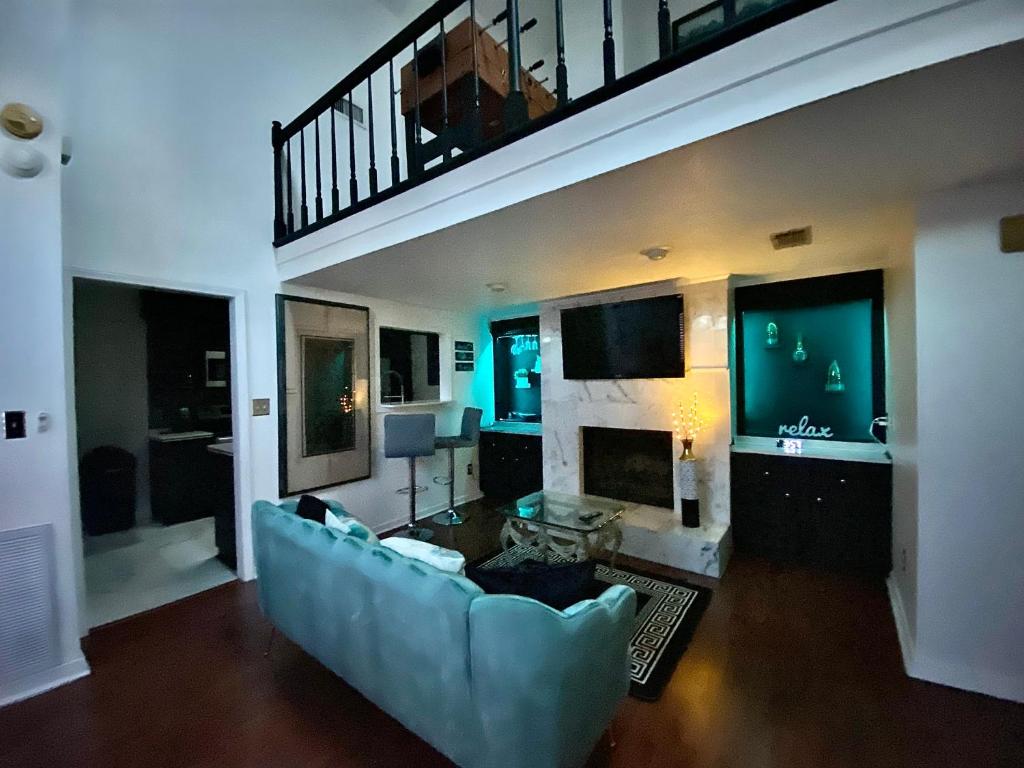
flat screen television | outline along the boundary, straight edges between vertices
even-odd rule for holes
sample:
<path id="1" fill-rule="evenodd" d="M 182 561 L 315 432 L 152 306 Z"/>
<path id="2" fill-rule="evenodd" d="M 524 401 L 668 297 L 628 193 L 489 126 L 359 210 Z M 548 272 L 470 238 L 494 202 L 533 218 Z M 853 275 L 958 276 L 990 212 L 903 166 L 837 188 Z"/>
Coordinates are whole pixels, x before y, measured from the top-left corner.
<path id="1" fill-rule="evenodd" d="M 680 294 L 652 298 L 565 309 L 561 313 L 563 373 L 564 378 L 582 380 L 608 379 L 680 378 L 684 376 L 683 298 Z"/>

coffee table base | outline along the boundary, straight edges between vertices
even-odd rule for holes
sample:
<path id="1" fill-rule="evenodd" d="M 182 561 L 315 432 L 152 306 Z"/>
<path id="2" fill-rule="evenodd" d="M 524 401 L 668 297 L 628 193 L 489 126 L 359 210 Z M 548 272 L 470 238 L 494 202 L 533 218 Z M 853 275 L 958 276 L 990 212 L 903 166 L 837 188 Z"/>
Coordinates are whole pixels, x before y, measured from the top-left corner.
<path id="1" fill-rule="evenodd" d="M 544 526 L 521 520 L 508 519 L 504 524 L 500 536 L 502 548 L 506 551 L 513 545 L 526 545 L 539 550 L 543 555 L 546 562 L 552 554 L 573 562 L 591 559 L 596 555 L 606 550 L 611 552 L 610 562 L 613 568 L 622 542 L 622 529 L 617 520 L 596 531 L 585 533 L 581 532 L 577 533 L 561 529 L 553 531 Z"/>

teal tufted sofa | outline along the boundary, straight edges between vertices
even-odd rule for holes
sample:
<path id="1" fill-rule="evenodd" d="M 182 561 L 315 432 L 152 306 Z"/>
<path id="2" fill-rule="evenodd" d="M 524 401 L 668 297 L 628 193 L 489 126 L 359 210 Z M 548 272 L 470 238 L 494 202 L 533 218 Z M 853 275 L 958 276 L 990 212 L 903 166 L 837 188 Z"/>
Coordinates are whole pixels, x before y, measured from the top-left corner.
<path id="1" fill-rule="evenodd" d="M 635 612 L 635 592 L 624 586 L 611 586 L 598 599 L 583 601 L 560 612 L 532 600 L 510 595 L 487 595 L 472 582 L 294 515 L 295 503 L 274 504 L 260 500 L 253 506 L 253 528 L 260 609 L 282 633 L 462 768 L 558 768 L 584 765 L 629 687 L 627 647 Z M 336 514 L 346 514 L 338 504 L 331 505 Z"/>

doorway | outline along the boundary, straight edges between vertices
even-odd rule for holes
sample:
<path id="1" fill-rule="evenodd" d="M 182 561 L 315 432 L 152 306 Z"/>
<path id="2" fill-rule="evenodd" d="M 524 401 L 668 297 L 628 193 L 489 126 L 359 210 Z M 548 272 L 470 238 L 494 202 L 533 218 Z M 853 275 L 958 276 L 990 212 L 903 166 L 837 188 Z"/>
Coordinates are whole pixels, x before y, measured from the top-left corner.
<path id="1" fill-rule="evenodd" d="M 73 279 L 74 384 L 86 626 L 93 628 L 194 594 L 236 579 L 234 416 L 232 409 L 230 299 L 78 277 Z"/>

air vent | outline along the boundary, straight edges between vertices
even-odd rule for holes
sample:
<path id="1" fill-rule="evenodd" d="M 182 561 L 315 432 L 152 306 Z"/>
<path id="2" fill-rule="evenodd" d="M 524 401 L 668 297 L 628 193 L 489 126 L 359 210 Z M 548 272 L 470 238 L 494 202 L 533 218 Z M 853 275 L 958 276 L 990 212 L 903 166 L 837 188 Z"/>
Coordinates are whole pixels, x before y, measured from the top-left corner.
<path id="1" fill-rule="evenodd" d="M 771 244 L 775 250 L 804 246 L 811 244 L 812 240 L 812 230 L 810 226 L 807 227 L 780 232 L 770 235 Z"/>
<path id="2" fill-rule="evenodd" d="M 54 603 L 54 570 L 51 525 L 40 525 L 0 532 L 0 691 L 19 679 L 56 666 L 59 661 L 59 642 Z"/>
<path id="3" fill-rule="evenodd" d="M 364 126 L 364 109 L 357 104 L 351 103 L 347 98 L 343 98 L 336 101 L 333 108 L 346 117 L 352 116 L 356 125 Z"/>

